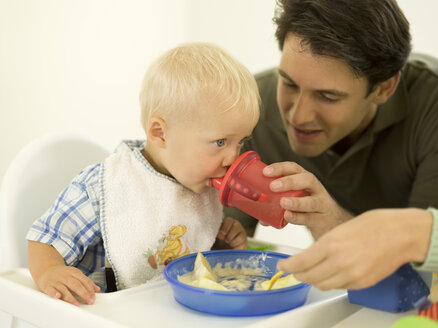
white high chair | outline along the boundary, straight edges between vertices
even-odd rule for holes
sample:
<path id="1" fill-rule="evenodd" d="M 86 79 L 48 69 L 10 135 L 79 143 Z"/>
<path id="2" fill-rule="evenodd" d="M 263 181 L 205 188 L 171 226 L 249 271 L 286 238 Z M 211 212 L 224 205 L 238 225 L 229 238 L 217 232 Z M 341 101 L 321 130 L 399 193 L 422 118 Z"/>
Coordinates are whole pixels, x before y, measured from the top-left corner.
<path id="1" fill-rule="evenodd" d="M 277 229 L 273 227 L 269 226 L 264 226 L 259 223 L 257 223 L 256 229 L 254 235 L 254 239 L 268 243 L 279 244 L 289 246 L 300 249 L 304 249 L 310 246 L 313 242 L 313 238 L 311 234 L 308 229 L 304 226 L 294 225 L 290 224 L 286 225 L 283 229 Z"/>
<path id="2" fill-rule="evenodd" d="M 73 134 L 53 134 L 38 138 L 26 146 L 19 152 L 10 165 L 4 176 L 0 191 L 0 272 L 19 267 L 27 267 L 27 244 L 25 236 L 33 221 L 45 212 L 51 205 L 57 196 L 78 173 L 89 164 L 96 163 L 104 159 L 111 152 L 103 146 L 87 137 Z"/>
<path id="3" fill-rule="evenodd" d="M 89 164 L 100 161 L 109 154 L 108 150 L 87 138 L 69 135 L 57 135 L 39 139 L 26 146 L 17 156 L 11 164 L 4 178 L 0 193 L 0 328 L 56 328 L 60 326 L 67 328 L 86 327 L 107 328 L 144 327 L 146 318 L 150 326 L 163 326 L 164 318 L 171 318 L 171 325 L 185 327 L 201 326 L 222 327 L 226 326 L 245 327 L 253 326 L 261 327 L 288 326 L 292 322 L 301 327 L 328 327 L 358 310 L 360 306 L 348 304 L 347 293 L 341 291 L 321 292 L 313 288 L 309 294 L 308 302 L 311 306 L 284 313 L 278 316 L 237 318 L 207 316 L 182 308 L 173 298 L 170 286 L 165 281 L 150 285 L 146 284 L 113 293 L 96 295 L 96 303 L 92 306 L 76 306 L 54 299 L 38 291 L 26 267 L 26 245 L 25 234 L 33 221 L 47 210 L 60 192 L 79 171 Z M 285 238 L 292 242 L 297 240 L 283 231 Z"/>

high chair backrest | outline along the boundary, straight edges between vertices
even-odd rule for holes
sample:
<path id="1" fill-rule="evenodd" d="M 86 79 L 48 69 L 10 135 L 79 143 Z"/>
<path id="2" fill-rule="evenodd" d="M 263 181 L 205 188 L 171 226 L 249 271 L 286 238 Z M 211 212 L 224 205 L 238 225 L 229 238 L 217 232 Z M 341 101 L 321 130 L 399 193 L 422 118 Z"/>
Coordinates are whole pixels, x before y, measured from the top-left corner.
<path id="1" fill-rule="evenodd" d="M 102 161 L 110 152 L 102 145 L 84 136 L 69 134 L 55 134 L 38 138 L 23 148 L 14 159 L 5 173 L 0 190 L 0 271 L 6 270 L 18 267 L 27 267 L 27 243 L 25 236 L 32 223 L 48 209 L 62 190 L 66 187 L 73 177 L 88 165 Z"/>

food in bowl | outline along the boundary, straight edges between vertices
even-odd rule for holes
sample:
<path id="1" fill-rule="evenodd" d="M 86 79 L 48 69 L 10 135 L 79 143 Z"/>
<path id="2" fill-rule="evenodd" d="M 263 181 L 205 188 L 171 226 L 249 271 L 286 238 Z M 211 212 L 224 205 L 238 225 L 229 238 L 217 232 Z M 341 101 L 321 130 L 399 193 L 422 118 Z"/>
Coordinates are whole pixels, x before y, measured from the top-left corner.
<path id="1" fill-rule="evenodd" d="M 249 316 L 273 314 L 289 310 L 303 305 L 306 301 L 311 286 L 305 282 L 289 287 L 272 290 L 266 290 L 256 291 L 252 290 L 244 291 L 232 291 L 216 290 L 196 287 L 180 282 L 178 277 L 194 270 L 194 264 L 197 254 L 193 253 L 178 258 L 170 262 L 164 270 L 164 277 L 169 283 L 176 301 L 184 306 L 197 311 L 218 315 L 235 316 Z M 286 258 L 291 255 L 263 250 L 216 250 L 202 253 L 213 268 L 219 263 L 234 263 L 238 266 L 242 264 L 254 264 L 254 269 L 259 267 L 265 277 L 271 278 L 277 271 L 277 262 Z"/>
<path id="2" fill-rule="evenodd" d="M 250 290 L 259 291 L 268 289 L 270 278 L 264 275 L 260 267 L 257 267 L 258 261 L 255 265 L 249 261 L 245 261 L 248 263 L 237 263 L 232 262 L 224 263 L 217 263 L 213 269 L 201 252 L 198 252 L 195 261 L 193 271 L 178 276 L 178 281 L 192 286 L 209 289 L 228 291 L 246 291 Z M 277 280 L 271 289 L 285 288 L 302 283 L 298 280 L 291 274 Z"/>

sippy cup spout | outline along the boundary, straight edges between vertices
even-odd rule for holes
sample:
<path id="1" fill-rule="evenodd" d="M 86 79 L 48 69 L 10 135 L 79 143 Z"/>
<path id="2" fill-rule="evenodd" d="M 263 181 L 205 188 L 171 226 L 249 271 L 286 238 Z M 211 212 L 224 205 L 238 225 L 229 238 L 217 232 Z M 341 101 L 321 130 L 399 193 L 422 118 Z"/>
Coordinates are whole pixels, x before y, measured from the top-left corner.
<path id="1" fill-rule="evenodd" d="M 219 190 L 222 184 L 223 178 L 211 178 L 209 181 L 210 186 L 215 188 Z"/>

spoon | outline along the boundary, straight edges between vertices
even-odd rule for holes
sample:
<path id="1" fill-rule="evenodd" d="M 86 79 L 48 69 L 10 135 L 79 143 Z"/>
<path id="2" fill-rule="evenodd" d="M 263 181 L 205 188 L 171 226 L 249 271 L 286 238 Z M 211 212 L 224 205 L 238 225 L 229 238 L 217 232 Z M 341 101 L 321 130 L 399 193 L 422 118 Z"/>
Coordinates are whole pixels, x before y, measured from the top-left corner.
<path id="1" fill-rule="evenodd" d="M 276 273 L 270 280 L 268 285 L 267 290 L 270 290 L 278 279 L 285 273 L 282 271 L 280 271 Z"/>

